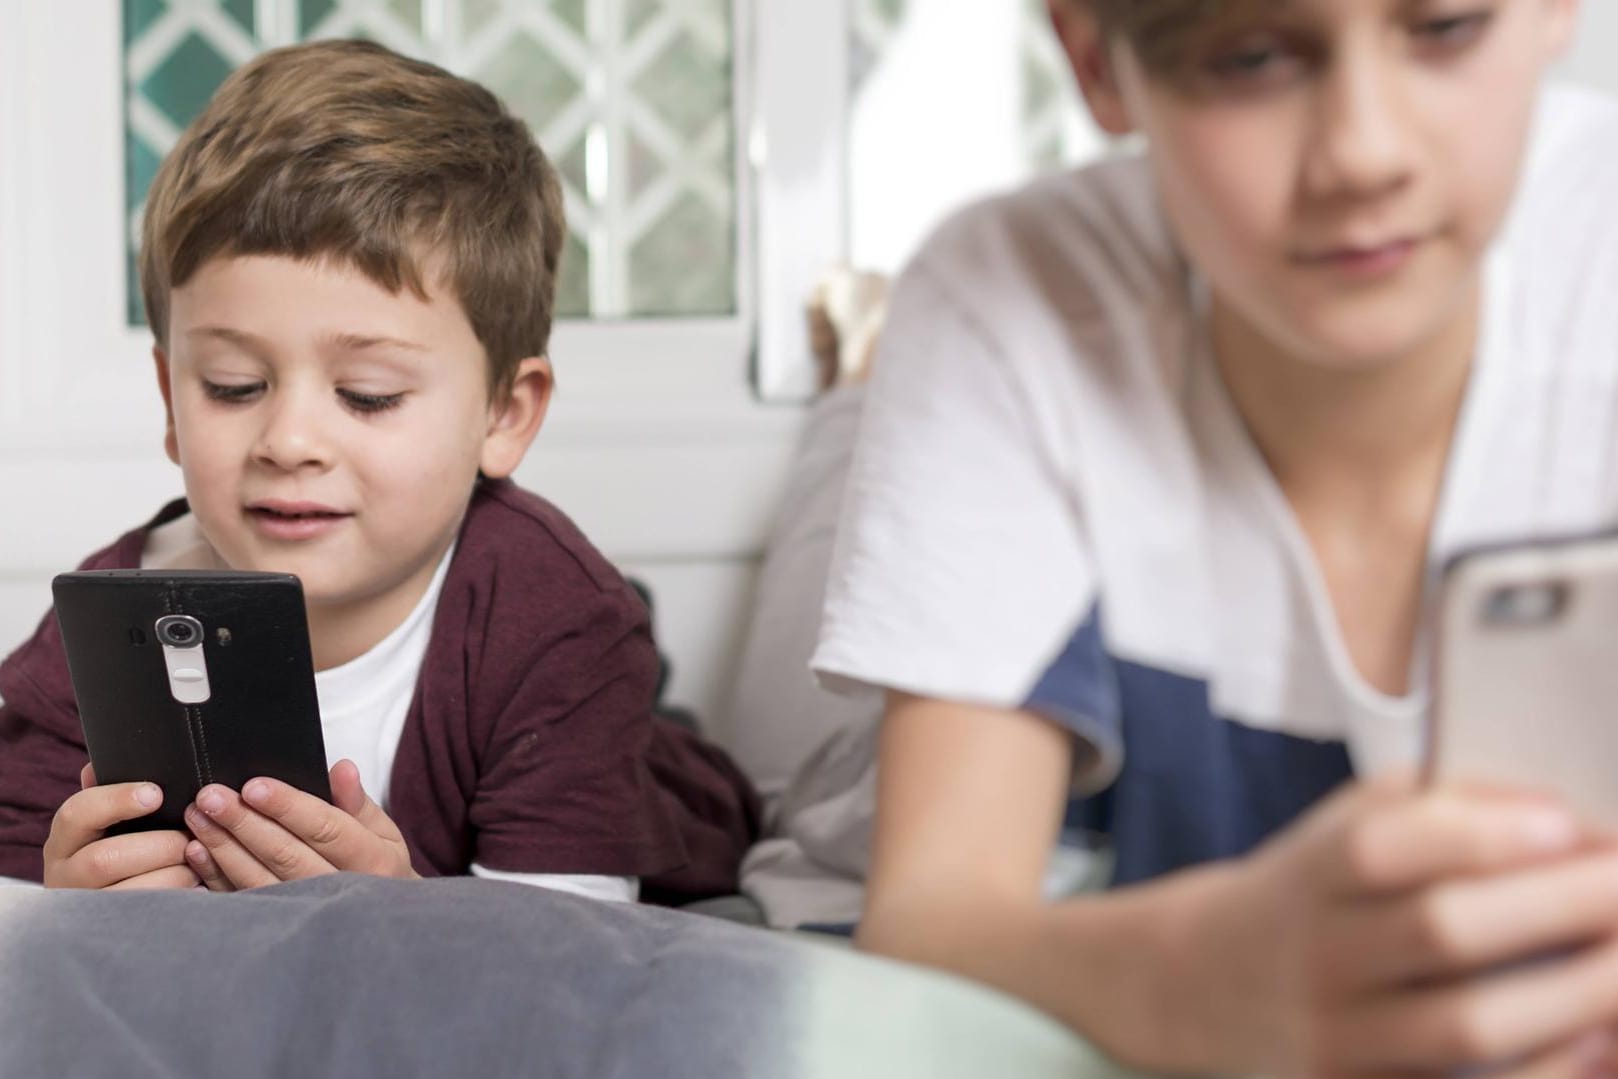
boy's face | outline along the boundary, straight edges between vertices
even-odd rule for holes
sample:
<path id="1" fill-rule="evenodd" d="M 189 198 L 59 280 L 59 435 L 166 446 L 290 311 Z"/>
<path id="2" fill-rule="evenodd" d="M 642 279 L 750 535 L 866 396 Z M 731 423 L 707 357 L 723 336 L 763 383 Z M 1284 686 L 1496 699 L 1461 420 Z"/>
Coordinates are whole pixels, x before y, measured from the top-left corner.
<path id="1" fill-rule="evenodd" d="M 1113 49 L 1114 127 L 1136 126 L 1146 133 L 1162 200 L 1185 250 L 1211 284 L 1221 315 L 1294 358 L 1334 368 L 1372 365 L 1407 355 L 1473 317 L 1476 270 L 1511 201 L 1541 77 L 1572 31 L 1577 0 L 1285 0 L 1228 33 L 1194 47 L 1184 86 L 1144 74 L 1126 47 Z"/>
<path id="2" fill-rule="evenodd" d="M 491 404 L 483 349 L 457 301 L 438 288 L 424 302 L 407 288 L 394 295 L 345 264 L 263 256 L 212 259 L 172 294 L 168 352 L 157 351 L 158 371 L 169 410 L 168 453 L 181 465 L 191 507 L 214 550 L 234 569 L 291 572 L 301 577 L 311 613 L 380 612 L 384 623 L 397 625 L 423 593 L 440 558 L 455 536 L 478 471 L 501 477 L 514 469 L 543 416 L 550 372 L 544 359 L 525 361 L 511 402 Z"/>

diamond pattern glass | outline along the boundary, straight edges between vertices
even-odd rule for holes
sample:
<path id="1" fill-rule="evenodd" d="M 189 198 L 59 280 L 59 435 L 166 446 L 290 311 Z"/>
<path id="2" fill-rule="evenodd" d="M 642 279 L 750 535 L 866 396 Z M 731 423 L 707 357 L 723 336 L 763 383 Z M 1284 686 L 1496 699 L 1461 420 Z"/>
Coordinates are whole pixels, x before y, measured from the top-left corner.
<path id="1" fill-rule="evenodd" d="M 570 225 L 557 301 L 561 317 L 713 316 L 735 311 L 737 271 L 731 0 L 123 0 L 126 213 L 129 232 L 129 319 L 143 322 L 134 262 L 144 198 L 158 163 L 229 71 L 265 49 L 317 38 L 352 37 L 370 39 L 483 82 L 529 124 L 562 176 Z"/>

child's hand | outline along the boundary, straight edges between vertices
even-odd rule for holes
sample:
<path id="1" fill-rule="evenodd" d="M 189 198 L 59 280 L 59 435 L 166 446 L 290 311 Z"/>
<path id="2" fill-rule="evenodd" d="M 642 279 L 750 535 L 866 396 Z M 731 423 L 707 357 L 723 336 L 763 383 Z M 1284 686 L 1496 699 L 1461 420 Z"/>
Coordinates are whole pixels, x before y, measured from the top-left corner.
<path id="1" fill-rule="evenodd" d="M 209 889 L 222 891 L 244 889 L 341 871 L 405 878 L 416 878 L 402 834 L 392 820 L 364 793 L 355 764 L 344 759 L 330 770 L 334 804 L 267 777 L 249 780 L 240 796 L 219 784 L 205 787 L 185 816 L 197 839 L 186 847 L 184 856 Z"/>
<path id="2" fill-rule="evenodd" d="M 197 887 L 200 879 L 187 864 L 184 853 L 189 837 L 175 830 L 151 831 L 106 838 L 105 830 L 115 824 L 149 815 L 162 804 L 162 790 L 153 783 L 127 783 L 97 786 L 90 764 L 81 769 L 81 791 L 66 800 L 55 815 L 44 849 L 44 885 L 53 888 L 127 889 L 184 889 Z"/>
<path id="3" fill-rule="evenodd" d="M 1412 792 L 1393 783 L 1354 788 L 1329 800 L 1248 860 L 1213 878 L 1200 914 L 1182 923 L 1183 964 L 1175 976 L 1204 989 L 1203 999 L 1175 1002 L 1205 1030 L 1267 1050 L 1249 1063 L 1288 1075 L 1348 1070 L 1445 1073 L 1472 1066 L 1589 1070 L 1613 1050 L 1611 1031 L 1618 1017 L 1618 849 L 1593 845 L 1566 811 L 1528 798 L 1460 791 Z M 1226 988 L 1214 1000 L 1205 993 L 1210 985 Z"/>

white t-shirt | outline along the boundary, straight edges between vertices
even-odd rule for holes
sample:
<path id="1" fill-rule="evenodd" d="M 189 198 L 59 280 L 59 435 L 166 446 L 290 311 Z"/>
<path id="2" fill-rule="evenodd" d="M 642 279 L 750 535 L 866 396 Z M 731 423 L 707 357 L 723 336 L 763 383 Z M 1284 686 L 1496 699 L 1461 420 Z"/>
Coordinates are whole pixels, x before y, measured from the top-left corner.
<path id="1" fill-rule="evenodd" d="M 365 792 L 386 811 L 392 770 L 420 670 L 428 648 L 436 605 L 454 552 L 453 548 L 443 556 L 425 593 L 404 621 L 370 650 L 344 665 L 316 673 L 315 679 L 328 766 L 346 758 L 356 763 Z M 185 515 L 151 532 L 141 564 L 148 568 L 222 568 L 222 563 L 202 535 L 193 515 Z M 637 879 L 594 875 L 516 873 L 487 869 L 474 863 L 470 871 L 476 876 L 526 883 L 604 900 L 633 901 L 639 896 Z"/>
<path id="2" fill-rule="evenodd" d="M 1044 714 L 1077 735 L 1076 797 L 1068 822 L 1111 834 L 1120 883 L 1248 849 L 1341 780 L 1410 761 L 1419 753 L 1425 700 L 1379 694 L 1352 667 L 1309 545 L 1225 392 L 1210 356 L 1194 284 L 1161 214 L 1145 160 L 1130 158 L 1051 178 L 962 212 L 936 233 L 898 283 L 873 370 L 813 668 L 833 688 L 871 686 Z M 1430 570 L 1469 545 L 1613 525 L 1618 493 L 1618 104 L 1585 92 L 1553 89 L 1544 99 L 1518 199 L 1485 268 L 1485 321 L 1431 539 Z"/>

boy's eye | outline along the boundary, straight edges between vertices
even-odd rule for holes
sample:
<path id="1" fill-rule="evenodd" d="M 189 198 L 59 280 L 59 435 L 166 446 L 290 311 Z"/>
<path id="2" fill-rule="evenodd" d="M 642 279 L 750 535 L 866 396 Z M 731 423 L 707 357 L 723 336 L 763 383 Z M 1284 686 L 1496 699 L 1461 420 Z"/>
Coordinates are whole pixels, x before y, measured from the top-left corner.
<path id="1" fill-rule="evenodd" d="M 1226 48 L 1214 52 L 1204 63 L 1205 73 L 1214 85 L 1238 89 L 1257 88 L 1286 82 L 1298 72 L 1304 59 L 1277 36 L 1265 34 L 1239 41 Z"/>
<path id="2" fill-rule="evenodd" d="M 405 396 L 405 393 L 381 394 L 370 394 L 348 389 L 338 389 L 338 394 L 347 406 L 357 412 L 364 413 L 378 413 L 394 408 L 401 404 Z"/>
<path id="3" fill-rule="evenodd" d="M 1256 47 L 1237 50 L 1216 58 L 1211 65 L 1218 72 L 1229 75 L 1246 76 L 1261 72 L 1279 58 L 1280 54 L 1278 49 L 1271 47 Z"/>
<path id="4" fill-rule="evenodd" d="M 1470 45 L 1481 37 L 1492 20 L 1493 11 L 1479 11 L 1466 14 L 1429 19 L 1419 22 L 1414 28 L 1413 34 L 1421 44 L 1441 52 L 1455 51 Z"/>
<path id="5" fill-rule="evenodd" d="M 264 384 L 260 382 L 229 384 L 217 383 L 204 379 L 202 385 L 206 397 L 214 401 L 230 403 L 244 403 L 253 399 L 264 389 Z"/>

